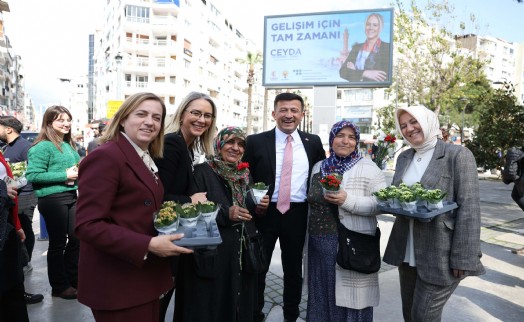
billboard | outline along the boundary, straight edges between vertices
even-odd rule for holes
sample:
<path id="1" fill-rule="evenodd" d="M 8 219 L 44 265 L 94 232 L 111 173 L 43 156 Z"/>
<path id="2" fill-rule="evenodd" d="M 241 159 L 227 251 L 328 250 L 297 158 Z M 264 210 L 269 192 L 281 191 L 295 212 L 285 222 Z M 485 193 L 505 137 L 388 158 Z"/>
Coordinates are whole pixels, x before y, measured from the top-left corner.
<path id="1" fill-rule="evenodd" d="M 111 119 L 118 110 L 122 104 L 124 102 L 120 100 L 109 100 L 108 102 L 107 100 L 106 118 Z"/>
<path id="2" fill-rule="evenodd" d="M 322 86 L 357 87 L 389 87 L 392 82 L 392 70 L 393 8 L 374 9 L 289 15 L 264 16 L 264 50 L 263 85 L 267 87 L 299 87 Z"/>

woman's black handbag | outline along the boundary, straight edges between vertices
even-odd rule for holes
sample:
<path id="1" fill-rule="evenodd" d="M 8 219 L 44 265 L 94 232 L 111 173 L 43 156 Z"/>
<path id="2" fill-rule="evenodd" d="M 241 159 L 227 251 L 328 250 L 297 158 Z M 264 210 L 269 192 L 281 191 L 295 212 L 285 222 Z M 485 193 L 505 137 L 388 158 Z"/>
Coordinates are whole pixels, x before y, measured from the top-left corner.
<path id="1" fill-rule="evenodd" d="M 345 269 L 356 271 L 361 273 L 370 274 L 379 271 L 381 265 L 380 248 L 380 239 L 381 233 L 378 225 L 374 236 L 353 231 L 346 228 L 343 224 L 338 221 L 338 242 L 339 246 L 336 260 L 338 265 Z"/>
<path id="2" fill-rule="evenodd" d="M 249 224 L 244 224 L 243 232 L 242 245 L 242 255 L 241 259 L 242 263 L 242 271 L 258 274 L 263 272 L 268 269 L 269 264 L 267 258 L 267 253 L 266 255 L 262 234 L 255 228 L 251 228 Z"/>
<path id="3" fill-rule="evenodd" d="M 374 273 L 379 271 L 381 265 L 380 248 L 380 242 L 381 232 L 378 226 L 377 227 L 374 236 L 353 231 L 347 228 L 341 223 L 338 215 L 339 213 L 337 205 L 330 204 L 330 209 L 334 216 L 337 223 L 338 237 L 338 248 L 336 261 L 339 266 L 346 269 L 366 274 Z"/>

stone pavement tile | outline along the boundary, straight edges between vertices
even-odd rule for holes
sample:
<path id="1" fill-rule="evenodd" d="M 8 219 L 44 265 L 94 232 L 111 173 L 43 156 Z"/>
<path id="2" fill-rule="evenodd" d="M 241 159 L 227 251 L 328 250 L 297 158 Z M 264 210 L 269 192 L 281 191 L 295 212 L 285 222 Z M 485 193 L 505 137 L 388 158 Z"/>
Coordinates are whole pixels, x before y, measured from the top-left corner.
<path id="1" fill-rule="evenodd" d="M 524 245 L 524 236 L 512 233 L 505 233 L 495 237 L 496 239 L 510 243 L 519 244 Z"/>

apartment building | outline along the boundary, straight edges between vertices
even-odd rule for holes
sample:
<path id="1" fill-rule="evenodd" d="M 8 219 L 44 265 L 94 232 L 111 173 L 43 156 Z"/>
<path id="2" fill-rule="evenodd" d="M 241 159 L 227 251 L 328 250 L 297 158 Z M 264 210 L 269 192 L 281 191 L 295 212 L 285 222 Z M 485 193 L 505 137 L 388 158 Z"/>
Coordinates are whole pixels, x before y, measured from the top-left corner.
<path id="1" fill-rule="evenodd" d="M 462 46 L 472 52 L 475 58 L 485 60 L 488 62 L 485 67 L 485 74 L 490 81 L 495 84 L 502 82 L 511 82 L 515 87 L 515 94 L 518 99 L 520 104 L 523 104 L 524 100 L 524 44 L 512 43 L 496 37 L 488 36 L 481 36 L 473 34 L 458 36 L 457 39 Z"/>
<path id="2" fill-rule="evenodd" d="M 92 91 L 92 118 L 97 119 L 111 116 L 108 112 L 108 106 L 140 91 L 150 91 L 161 97 L 166 105 L 168 114 L 173 114 L 181 101 L 190 91 L 199 91 L 209 94 L 215 101 L 219 110 L 216 123 L 219 128 L 228 125 L 246 126 L 247 96 L 247 64 L 242 62 L 247 57 L 247 53 L 256 51 L 254 44 L 245 38 L 211 2 L 204 0 L 131 0 L 111 1 L 107 0 L 104 14 L 104 24 L 93 36 L 93 66 L 89 91 Z M 253 111 L 256 113 L 262 110 L 263 98 L 263 89 L 259 86 L 255 86 L 253 98 Z M 259 132 L 262 121 L 257 115 L 254 119 L 254 130 Z"/>

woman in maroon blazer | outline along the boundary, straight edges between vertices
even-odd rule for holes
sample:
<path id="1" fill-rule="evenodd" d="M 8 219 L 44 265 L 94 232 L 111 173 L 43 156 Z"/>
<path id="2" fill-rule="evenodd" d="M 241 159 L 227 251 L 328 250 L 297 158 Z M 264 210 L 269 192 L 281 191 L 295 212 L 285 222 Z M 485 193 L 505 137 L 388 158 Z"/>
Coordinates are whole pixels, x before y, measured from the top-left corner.
<path id="1" fill-rule="evenodd" d="M 158 236 L 153 226 L 153 213 L 161 207 L 164 190 L 151 157 L 162 157 L 163 145 L 164 121 L 166 112 L 165 104 L 153 93 L 139 93 L 127 98 L 115 115 L 110 126 L 100 140 L 102 144 L 82 161 L 79 172 L 79 196 L 77 210 L 76 234 L 81 241 L 79 267 L 78 300 L 91 308 L 96 321 L 159 321 L 159 297 L 173 286 L 168 257 L 193 251 L 176 246 L 172 242 L 183 235 L 168 235 Z"/>

